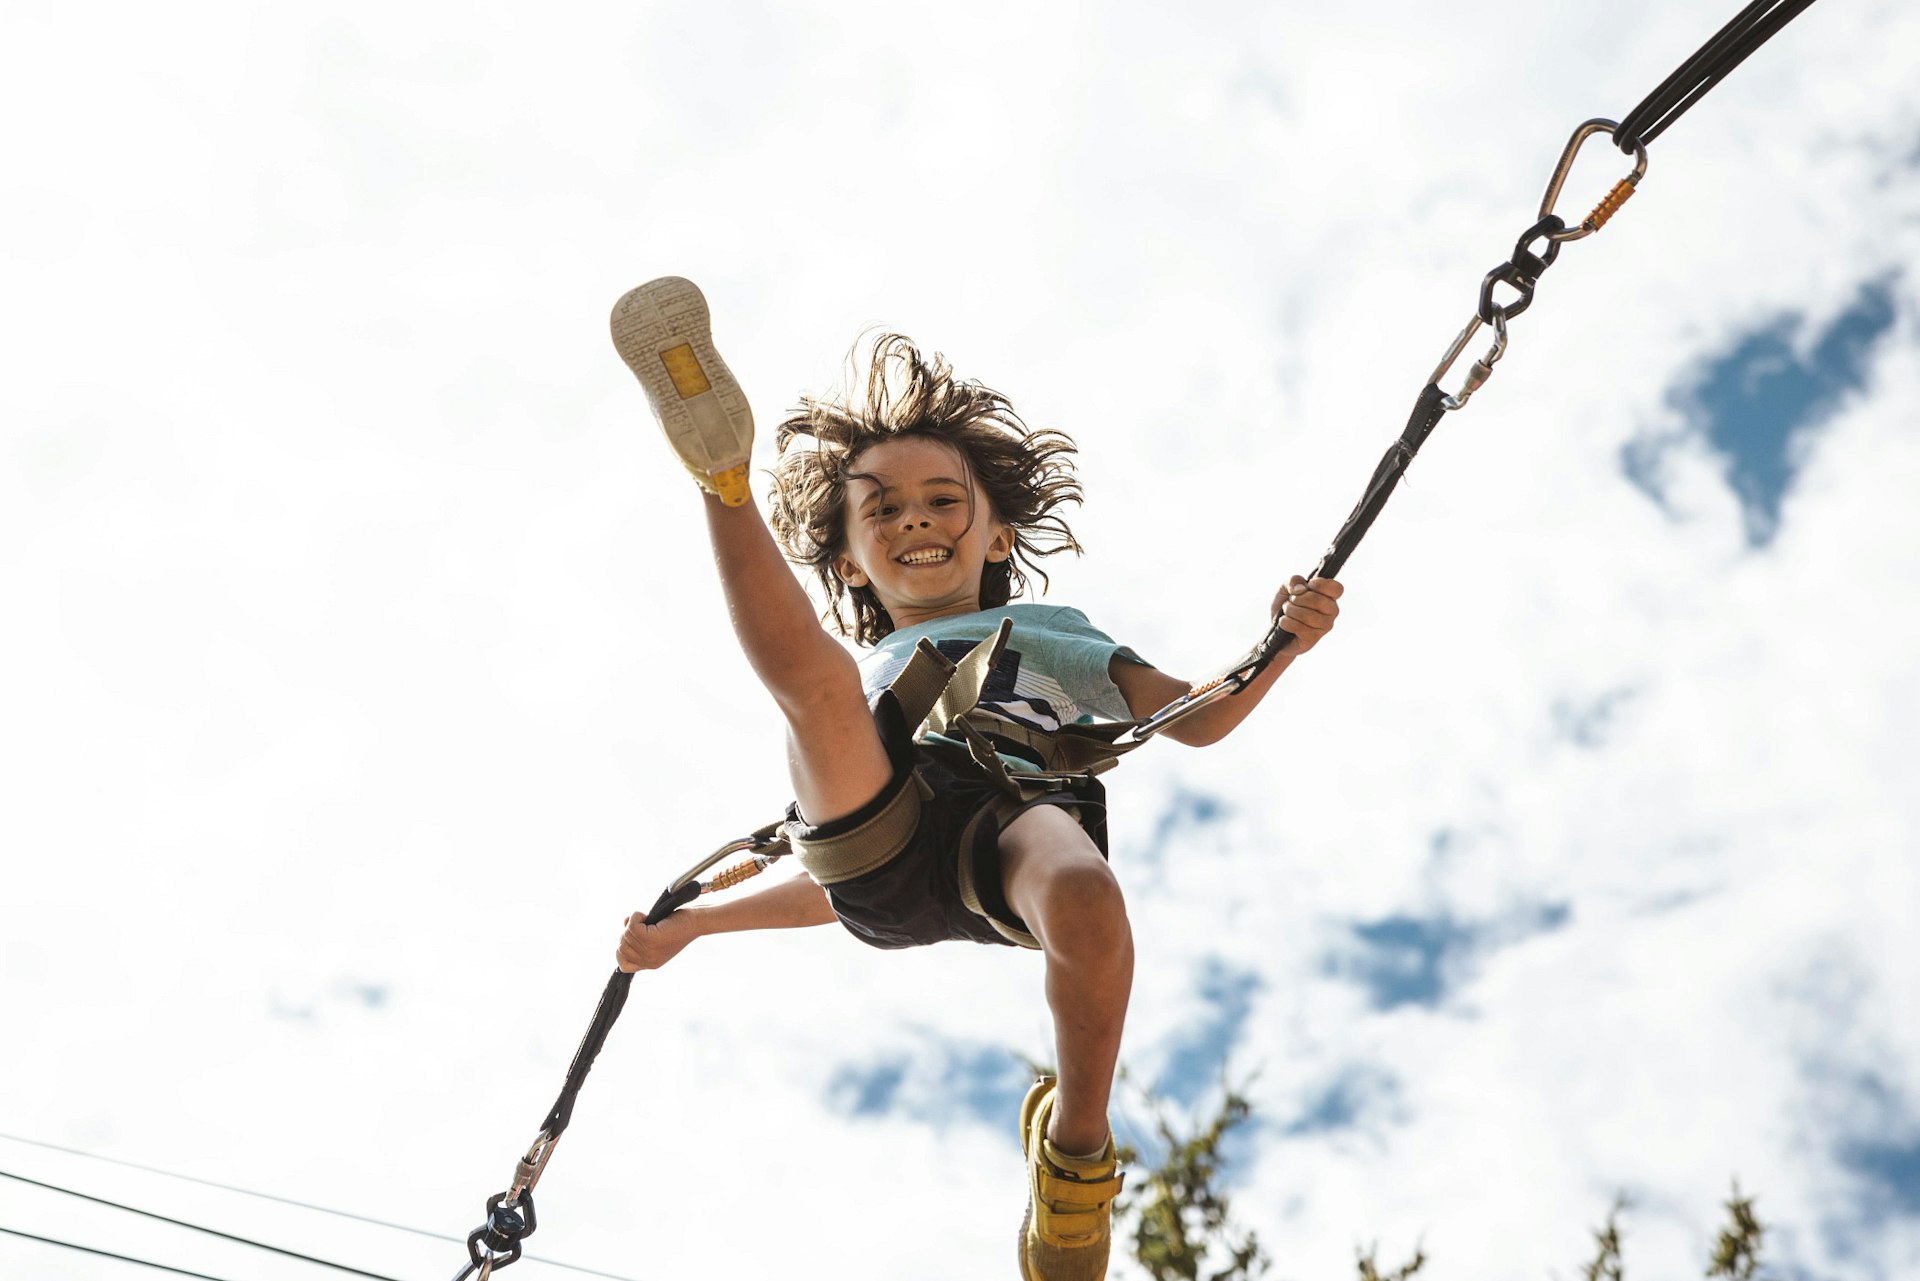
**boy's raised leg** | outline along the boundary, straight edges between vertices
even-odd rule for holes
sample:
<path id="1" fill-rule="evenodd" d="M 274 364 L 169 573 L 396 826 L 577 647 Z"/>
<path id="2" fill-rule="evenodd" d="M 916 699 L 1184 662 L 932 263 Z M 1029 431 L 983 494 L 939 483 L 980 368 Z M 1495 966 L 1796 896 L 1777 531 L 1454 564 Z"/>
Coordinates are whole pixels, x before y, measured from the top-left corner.
<path id="1" fill-rule="evenodd" d="M 752 502 L 732 508 L 710 494 L 705 501 L 710 539 L 733 627 L 747 659 L 787 720 L 790 776 L 802 817 L 815 826 L 852 812 L 877 796 L 893 773 L 868 706 L 854 658 L 822 628 L 805 593 Z"/>
<path id="2" fill-rule="evenodd" d="M 891 768 L 869 713 L 856 664 L 848 652 L 828 636 L 752 500 L 746 477 L 754 430 L 750 405 L 713 343 L 706 299 L 689 280 L 666 276 L 633 289 L 616 303 L 610 323 L 616 348 L 640 383 L 670 445 L 705 492 L 709 535 L 734 629 L 745 655 L 788 721 L 790 771 L 803 818 L 816 825 L 853 811 L 876 795 L 890 778 Z"/>

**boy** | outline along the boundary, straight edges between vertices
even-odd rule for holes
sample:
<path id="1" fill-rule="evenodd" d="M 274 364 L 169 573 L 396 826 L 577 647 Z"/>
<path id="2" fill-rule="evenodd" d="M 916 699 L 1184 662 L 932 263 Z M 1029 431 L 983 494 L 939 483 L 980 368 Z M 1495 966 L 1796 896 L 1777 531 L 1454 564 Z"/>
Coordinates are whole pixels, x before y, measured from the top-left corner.
<path id="1" fill-rule="evenodd" d="M 1106 1113 L 1132 977 L 1133 949 L 1124 902 L 1107 860 L 1103 788 L 1083 767 L 1086 744 L 1103 741 L 1096 723 L 1146 716 L 1189 690 L 1095 629 L 1078 610 L 1009 602 L 1025 588 L 1032 557 L 1080 549 L 1057 509 L 1080 498 L 1067 436 L 1027 428 L 1005 399 L 891 335 L 875 344 L 864 404 L 809 400 L 777 430 L 779 457 L 770 517 L 762 520 L 745 485 L 753 422 L 746 401 L 712 344 L 705 300 L 690 282 L 669 277 L 632 290 L 614 308 L 614 338 L 682 461 L 705 491 L 709 535 L 736 634 L 748 660 L 786 719 L 794 796 L 786 832 L 807 874 L 716 906 L 684 909 L 654 927 L 631 915 L 618 952 L 622 970 L 657 968 L 702 934 L 840 922 L 859 939 L 886 949 L 956 939 L 1024 946 L 1044 952 L 1046 996 L 1054 1017 L 1058 1078 L 1036 1082 L 1020 1112 L 1030 1198 L 1018 1248 L 1024 1281 L 1098 1281 L 1106 1274 L 1112 1201 L 1121 1184 Z M 1168 736 L 1195 746 L 1217 741 L 1249 714 L 1280 674 L 1334 625 L 1340 584 L 1294 577 L 1272 603 L 1296 641 L 1244 690 L 1168 727 Z M 838 630 L 872 649 L 858 660 L 822 627 L 788 560 L 815 571 Z"/>

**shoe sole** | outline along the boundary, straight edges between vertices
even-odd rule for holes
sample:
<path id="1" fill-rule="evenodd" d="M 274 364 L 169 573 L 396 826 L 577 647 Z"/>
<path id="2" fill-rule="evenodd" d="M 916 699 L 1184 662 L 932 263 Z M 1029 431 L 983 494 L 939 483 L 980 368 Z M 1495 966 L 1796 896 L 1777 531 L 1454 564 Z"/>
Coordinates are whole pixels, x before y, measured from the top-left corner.
<path id="1" fill-rule="evenodd" d="M 671 447 L 697 479 L 728 506 L 742 506 L 749 500 L 748 467 L 753 435 L 751 406 L 712 343 L 708 303 L 693 282 L 677 277 L 665 277 L 642 284 L 621 297 L 612 310 L 610 326 L 615 349 L 639 381 Z"/>

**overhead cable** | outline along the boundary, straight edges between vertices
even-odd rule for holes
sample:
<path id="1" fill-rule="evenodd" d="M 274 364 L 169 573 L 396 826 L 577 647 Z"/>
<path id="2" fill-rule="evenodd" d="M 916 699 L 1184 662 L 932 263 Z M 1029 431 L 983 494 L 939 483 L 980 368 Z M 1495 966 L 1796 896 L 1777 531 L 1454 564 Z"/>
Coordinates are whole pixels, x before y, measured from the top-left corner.
<path id="1" fill-rule="evenodd" d="M 464 1244 L 465 1237 L 440 1233 L 261 1191 L 0 1131 L 0 1140 L 64 1154 L 313 1212 L 435 1240 Z M 528 1254 L 525 1261 L 552 1268 L 613 1281 L 632 1281 L 625 1276 L 541 1256 Z"/>
<path id="2" fill-rule="evenodd" d="M 224 1279 L 132 1256 L 124 1255 L 92 1247 L 0 1226 L 0 1233 L 80 1252 L 125 1262 L 184 1277 L 196 1278 L 200 1281 L 224 1281 Z"/>
<path id="3" fill-rule="evenodd" d="M 0 1170 L 0 1177 L 199 1232 L 204 1234 L 374 1281 L 402 1281 L 398 1278 L 356 1268 L 289 1249 L 81 1192 L 54 1184 Z"/>

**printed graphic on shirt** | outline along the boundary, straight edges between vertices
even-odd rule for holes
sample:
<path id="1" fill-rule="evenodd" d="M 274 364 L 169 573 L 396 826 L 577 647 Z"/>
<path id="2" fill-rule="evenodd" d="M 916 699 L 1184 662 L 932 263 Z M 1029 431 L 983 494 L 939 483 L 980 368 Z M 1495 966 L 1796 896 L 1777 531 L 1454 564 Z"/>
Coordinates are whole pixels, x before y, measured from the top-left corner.
<path id="1" fill-rule="evenodd" d="M 1008 646 L 985 683 L 979 700 L 980 705 L 1031 728 L 1051 732 L 1078 718 L 1079 712 L 1065 688 L 1047 674 L 1022 672 L 1022 653 Z M 943 656 L 957 663 L 972 650 L 972 643 L 960 640 L 936 641 L 936 647 Z"/>

